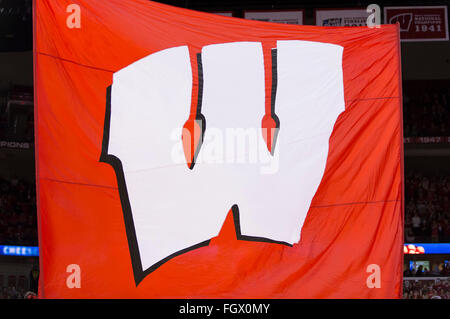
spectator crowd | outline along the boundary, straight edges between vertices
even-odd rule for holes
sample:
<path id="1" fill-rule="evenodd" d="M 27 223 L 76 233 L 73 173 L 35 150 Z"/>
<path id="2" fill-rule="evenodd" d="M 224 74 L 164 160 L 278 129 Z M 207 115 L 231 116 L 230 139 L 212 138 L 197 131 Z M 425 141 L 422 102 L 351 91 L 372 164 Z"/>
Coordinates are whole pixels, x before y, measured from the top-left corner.
<path id="1" fill-rule="evenodd" d="M 450 242 L 450 199 L 450 176 L 439 174 L 434 175 L 421 172 L 411 172 L 405 175 L 405 242 L 409 243 L 422 242 L 430 242 L 434 243 L 443 242 Z"/>
<path id="2" fill-rule="evenodd" d="M 9 286 L 11 287 L 3 287 L 0 293 L 0 299 L 25 299 L 25 297 L 27 293 L 26 291 L 22 289 L 18 289 L 14 286 Z"/>
<path id="3" fill-rule="evenodd" d="M 35 188 L 34 183 L 30 183 L 15 178 L 11 180 L 0 179 L 0 244 L 9 245 L 30 245 L 35 246 L 38 244 L 36 207 Z"/>
<path id="4" fill-rule="evenodd" d="M 403 299 L 450 299 L 450 278 L 442 279 L 438 279 L 432 280 L 404 280 L 403 287 Z"/>
<path id="5" fill-rule="evenodd" d="M 447 264 L 443 263 L 439 264 L 435 263 L 431 266 L 431 269 L 429 269 L 420 265 L 417 267 L 412 268 L 414 269 L 408 269 L 403 272 L 404 277 L 446 277 L 450 276 L 450 264 L 446 263 Z"/>
<path id="6" fill-rule="evenodd" d="M 409 92 L 412 94 L 405 94 L 403 100 L 404 128 L 404 137 L 415 137 L 446 136 L 450 136 L 450 89 L 443 89 L 432 92 L 425 92 L 422 94 L 419 92 Z"/>

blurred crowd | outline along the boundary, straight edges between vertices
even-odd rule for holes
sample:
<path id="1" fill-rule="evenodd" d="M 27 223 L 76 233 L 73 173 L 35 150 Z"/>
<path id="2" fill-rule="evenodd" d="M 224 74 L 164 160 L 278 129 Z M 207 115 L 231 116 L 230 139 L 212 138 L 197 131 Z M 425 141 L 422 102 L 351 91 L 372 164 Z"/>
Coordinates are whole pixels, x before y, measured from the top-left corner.
<path id="1" fill-rule="evenodd" d="M 425 92 L 422 94 L 416 94 L 419 92 L 408 92 L 411 94 L 405 94 L 403 100 L 404 128 L 404 137 L 413 137 L 424 136 L 428 137 L 433 136 L 450 136 L 450 89 L 443 89 L 435 92 Z"/>
<path id="2" fill-rule="evenodd" d="M 435 175 L 418 172 L 411 172 L 406 174 L 405 179 L 405 242 L 413 243 L 414 242 L 450 242 L 450 181 L 450 176 L 440 175 Z"/>
<path id="3" fill-rule="evenodd" d="M 30 245 L 35 246 L 38 244 L 37 237 L 37 225 L 35 187 L 34 183 L 29 183 L 25 181 L 17 179 L 8 180 L 0 179 L 0 244 L 23 245 Z"/>
<path id="4" fill-rule="evenodd" d="M 421 265 L 418 266 L 413 269 L 408 269 L 404 271 L 403 276 L 406 277 L 450 277 L 450 264 L 446 264 L 442 263 L 443 264 L 438 264 L 434 263 L 430 268 L 424 267 Z"/>
<path id="5" fill-rule="evenodd" d="M 22 289 L 16 289 L 16 287 L 12 286 L 10 287 L 3 287 L 0 293 L 0 299 L 25 299 L 29 294 L 29 292 Z"/>
<path id="6" fill-rule="evenodd" d="M 445 279 L 425 280 L 404 280 L 403 285 L 403 299 L 450 299 L 450 277 Z"/>

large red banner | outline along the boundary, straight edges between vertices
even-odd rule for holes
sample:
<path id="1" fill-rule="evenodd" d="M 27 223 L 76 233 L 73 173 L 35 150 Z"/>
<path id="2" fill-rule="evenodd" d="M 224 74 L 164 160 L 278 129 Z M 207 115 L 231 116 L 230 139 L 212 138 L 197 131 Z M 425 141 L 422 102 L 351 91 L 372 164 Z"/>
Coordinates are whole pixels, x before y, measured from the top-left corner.
<path id="1" fill-rule="evenodd" d="M 397 25 L 384 25 L 379 28 L 356 27 L 352 28 L 287 25 L 246 20 L 186 10 L 143 0 L 78 1 L 75 7 L 70 0 L 39 0 L 34 3 L 34 35 L 36 162 L 41 277 L 38 290 L 40 298 L 400 298 L 402 289 L 403 245 L 402 128 L 399 32 Z M 257 128 L 255 135 L 265 146 L 268 163 L 279 165 L 278 170 L 265 175 L 253 170 L 255 164 L 212 165 L 204 156 L 212 133 L 232 125 L 242 128 L 247 121 Z M 171 163 L 170 150 L 178 151 L 178 164 Z M 186 129 L 171 135 L 173 127 Z M 171 148 L 172 138 L 180 143 Z"/>

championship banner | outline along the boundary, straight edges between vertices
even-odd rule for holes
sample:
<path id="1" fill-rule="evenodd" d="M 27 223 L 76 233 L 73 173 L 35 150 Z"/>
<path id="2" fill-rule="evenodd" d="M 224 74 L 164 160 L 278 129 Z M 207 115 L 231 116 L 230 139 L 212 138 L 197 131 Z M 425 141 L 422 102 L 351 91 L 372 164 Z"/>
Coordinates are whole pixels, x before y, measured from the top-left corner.
<path id="1" fill-rule="evenodd" d="M 8 141 L 0 140 L 0 148 L 19 149 L 32 149 L 33 144 L 28 142 L 24 142 L 18 141 L 20 142 L 12 141 Z"/>
<path id="2" fill-rule="evenodd" d="M 182 9 L 145 0 L 76 1 L 35 0 L 34 25 L 36 167 L 40 269 L 39 298 L 401 298 L 403 258 L 403 151 L 399 34 L 398 26 L 341 28 L 289 25 L 240 19 Z"/>
<path id="3" fill-rule="evenodd" d="M 413 143 L 424 144 L 431 144 L 446 143 L 450 143 L 450 137 L 442 136 L 439 136 L 435 137 L 405 137 L 404 139 L 404 143 L 413 144 Z"/>
<path id="4" fill-rule="evenodd" d="M 371 13 L 366 11 L 366 8 L 362 9 L 315 9 L 315 17 L 316 25 L 319 26 L 367 26 L 367 19 Z"/>
<path id="5" fill-rule="evenodd" d="M 405 42 L 424 41 L 449 41 L 447 6 L 423 6 L 421 7 L 416 6 L 412 7 L 384 7 L 384 19 L 386 24 L 391 24 L 400 23 L 400 31 L 401 41 Z"/>
<path id="6" fill-rule="evenodd" d="M 303 10 L 283 10 L 285 11 L 279 10 L 266 10 L 258 11 L 248 10 L 244 12 L 244 18 L 247 19 L 267 22 L 271 22 L 288 24 L 292 24 L 303 25 Z"/>

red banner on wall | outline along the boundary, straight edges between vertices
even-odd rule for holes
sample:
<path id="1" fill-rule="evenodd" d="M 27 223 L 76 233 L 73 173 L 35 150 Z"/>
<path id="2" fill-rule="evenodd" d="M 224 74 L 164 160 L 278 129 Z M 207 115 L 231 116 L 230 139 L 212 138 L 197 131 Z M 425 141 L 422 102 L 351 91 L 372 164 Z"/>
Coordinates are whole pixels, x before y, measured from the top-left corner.
<path id="1" fill-rule="evenodd" d="M 403 262 L 402 127 L 399 34 L 397 25 L 383 25 L 379 28 L 302 26 L 246 20 L 186 10 L 144 0 L 77 1 L 78 9 L 68 0 L 35 0 L 34 32 L 36 159 L 40 260 L 41 266 L 39 297 L 48 298 L 401 298 Z M 228 152 L 221 142 L 229 130 L 245 133 L 242 153 Z M 82 17 L 77 25 L 76 12 Z"/>
<path id="2" fill-rule="evenodd" d="M 401 41 L 407 42 L 420 41 L 444 41 L 449 40 L 448 25 L 447 6 L 425 6 L 421 7 L 384 7 L 384 20 L 386 24 L 391 24 L 400 23 L 400 31 Z"/>

